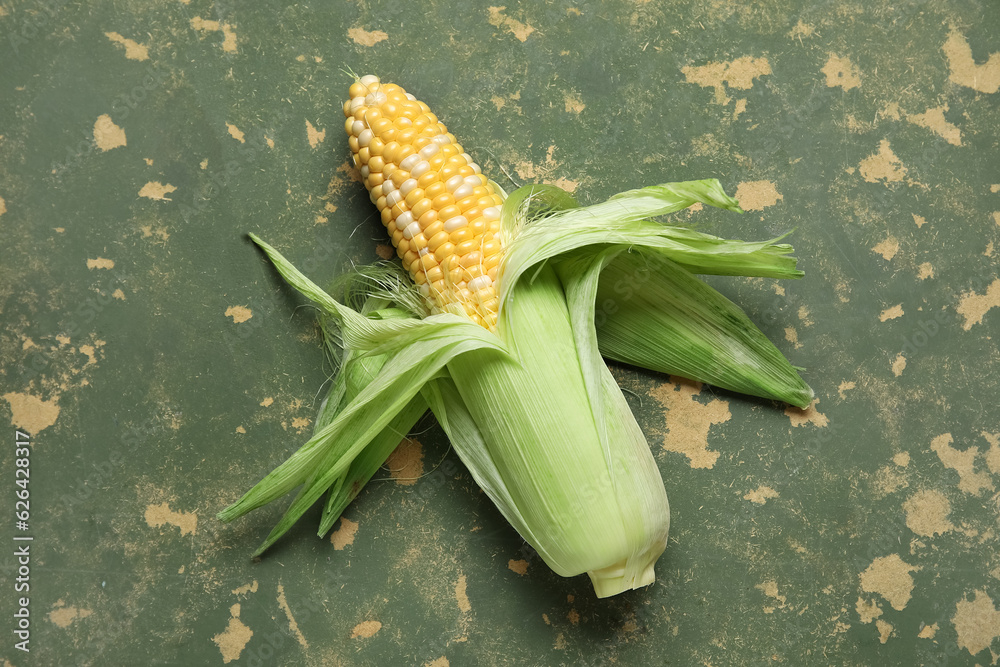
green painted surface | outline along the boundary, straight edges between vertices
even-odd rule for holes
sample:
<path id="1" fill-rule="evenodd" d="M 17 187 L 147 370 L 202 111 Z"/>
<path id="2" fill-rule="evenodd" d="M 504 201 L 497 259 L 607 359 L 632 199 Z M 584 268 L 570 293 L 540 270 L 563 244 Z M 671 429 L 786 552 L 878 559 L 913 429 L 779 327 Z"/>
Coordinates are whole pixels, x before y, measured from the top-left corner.
<path id="1" fill-rule="evenodd" d="M 1000 20 L 994 3 L 905 2 L 875 9 L 864 3 L 549 3 L 488 10 L 448 3 L 255 4 L 0 2 L 0 411 L 7 430 L 0 485 L 11 508 L 0 535 L 31 534 L 31 654 L 13 648 L 15 559 L 3 557 L 4 665 L 360 664 L 513 665 L 529 664 L 800 665 L 986 665 L 1000 649 L 998 494 L 1000 467 L 996 338 L 1000 321 L 1000 133 Z M 673 510 L 672 539 L 652 588 L 595 601 L 586 577 L 561 580 L 530 555 L 524 575 L 507 566 L 526 557 L 520 540 L 475 485 L 432 422 L 419 434 L 425 475 L 408 487 L 380 475 L 345 513 L 358 526 L 352 543 L 340 549 L 314 535 L 315 511 L 258 563 L 247 558 L 282 511 L 270 506 L 226 527 L 212 517 L 304 441 L 327 376 L 312 313 L 284 286 L 244 235 L 255 230 L 320 283 L 375 257 L 382 231 L 362 187 L 348 178 L 340 108 L 349 83 L 342 66 L 396 80 L 427 102 L 495 178 L 562 182 L 586 202 L 638 185 L 715 176 L 751 210 L 743 216 L 707 211 L 676 216 L 715 234 L 761 240 L 789 231 L 807 278 L 796 283 L 713 278 L 805 372 L 820 401 L 806 421 L 776 405 L 616 367 L 659 462 Z M 13 529 L 15 426 L 32 430 L 30 531 Z M 690 458 L 671 443 L 682 423 L 691 427 Z"/>

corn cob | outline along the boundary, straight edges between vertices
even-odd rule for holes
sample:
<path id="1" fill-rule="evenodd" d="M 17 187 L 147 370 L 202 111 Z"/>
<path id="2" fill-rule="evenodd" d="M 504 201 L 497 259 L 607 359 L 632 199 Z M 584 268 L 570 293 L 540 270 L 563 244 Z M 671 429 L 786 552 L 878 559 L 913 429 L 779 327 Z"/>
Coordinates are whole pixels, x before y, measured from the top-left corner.
<path id="1" fill-rule="evenodd" d="M 398 255 L 432 311 L 463 313 L 491 331 L 497 322 L 498 304 L 496 284 L 501 256 L 500 219 L 501 196 L 474 161 L 425 104 L 396 84 L 384 84 L 374 75 L 364 76 L 349 88 L 350 99 L 344 103 L 345 127 L 353 160 L 391 238 Z"/>
<path id="2" fill-rule="evenodd" d="M 528 185 L 504 198 L 426 106 L 397 86 L 367 75 L 355 81 L 343 109 L 352 156 L 411 281 L 385 264 L 358 270 L 356 275 L 369 285 L 344 305 L 319 288 L 271 246 L 251 234 L 289 283 L 320 306 L 331 322 L 323 329 L 344 352 L 341 373 L 306 444 L 218 517 L 226 522 L 302 487 L 257 554 L 272 544 L 328 490 L 320 531 L 323 535 L 387 455 L 393 443 L 429 406 L 477 483 L 553 571 L 565 576 L 588 573 L 600 598 L 651 583 L 669 531 L 669 508 L 659 469 L 619 387 L 601 359 L 599 345 L 617 359 L 668 372 L 681 371 L 743 391 L 808 405 L 812 392 L 741 311 L 688 273 L 799 277 L 788 245 L 725 240 L 650 220 L 697 203 L 740 211 L 715 180 L 670 183 L 621 193 L 600 204 L 581 208 L 568 194 L 551 186 Z M 607 324 L 596 303 L 614 306 L 622 322 Z M 636 279 L 636 256 L 652 279 Z"/>

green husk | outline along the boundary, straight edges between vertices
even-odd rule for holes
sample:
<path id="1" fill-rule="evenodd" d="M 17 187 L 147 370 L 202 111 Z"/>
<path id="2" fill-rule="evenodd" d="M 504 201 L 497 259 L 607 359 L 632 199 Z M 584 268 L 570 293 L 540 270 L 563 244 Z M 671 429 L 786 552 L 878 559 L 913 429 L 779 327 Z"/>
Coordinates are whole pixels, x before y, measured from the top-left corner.
<path id="1" fill-rule="evenodd" d="M 551 186 L 526 186 L 512 193 L 503 207 L 501 233 L 507 248 L 500 285 L 501 310 L 495 334 L 453 314 L 429 315 L 407 278 L 389 264 L 366 269 L 349 281 L 342 304 L 320 289 L 266 243 L 253 236 L 288 282 L 321 307 L 328 348 L 340 357 L 340 371 L 317 420 L 313 438 L 218 517 L 227 522 L 300 486 L 298 495 L 257 553 L 267 548 L 327 491 L 320 531 L 323 535 L 429 405 L 471 474 L 513 526 L 557 573 L 567 576 L 588 572 L 600 598 L 653 582 L 653 565 L 666 546 L 670 510 L 658 469 L 642 433 L 601 355 L 801 405 L 811 393 L 788 363 L 736 306 L 692 276 L 690 272 L 799 278 L 790 246 L 772 241 L 755 243 L 727 240 L 650 220 L 698 202 L 734 211 L 740 209 L 715 180 L 667 184 L 625 192 L 595 206 L 581 207 L 566 193 Z M 617 286 L 625 279 L 637 256 L 649 270 L 649 279 L 623 299 Z"/>

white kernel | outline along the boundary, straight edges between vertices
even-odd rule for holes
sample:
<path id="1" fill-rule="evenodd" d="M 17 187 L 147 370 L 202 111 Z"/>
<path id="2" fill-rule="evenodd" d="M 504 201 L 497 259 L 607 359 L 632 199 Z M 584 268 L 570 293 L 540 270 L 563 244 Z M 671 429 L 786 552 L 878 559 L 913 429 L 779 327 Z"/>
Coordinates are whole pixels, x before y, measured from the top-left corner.
<path id="1" fill-rule="evenodd" d="M 441 134 L 433 137 L 432 141 L 436 144 L 442 146 L 447 145 L 451 143 L 451 139 L 445 134 Z"/>
<path id="2" fill-rule="evenodd" d="M 403 228 L 403 236 L 408 240 L 421 233 L 421 228 L 418 222 L 414 221 Z M 397 227 L 399 227 L 399 223 L 397 221 Z"/>
<path id="3" fill-rule="evenodd" d="M 359 120 L 355 120 L 352 126 L 352 135 L 356 136 L 360 135 L 365 128 L 365 123 Z"/>
<path id="4" fill-rule="evenodd" d="M 418 178 L 428 171 L 430 168 L 430 164 L 425 160 L 420 160 L 410 171 L 410 175 L 414 178 Z"/>
<path id="5" fill-rule="evenodd" d="M 445 232 L 451 233 L 467 226 L 468 225 L 468 221 L 466 217 L 462 215 L 457 215 L 445 221 L 443 228 Z"/>
<path id="6" fill-rule="evenodd" d="M 418 154 L 415 153 L 402 160 L 399 164 L 400 168 L 407 171 L 411 171 L 412 167 L 416 164 L 422 160 Z"/>
<path id="7" fill-rule="evenodd" d="M 365 98 L 365 103 L 369 106 L 377 106 L 382 104 L 387 101 L 387 97 L 384 92 L 378 91 L 373 93 L 369 93 Z"/>
<path id="8" fill-rule="evenodd" d="M 350 111 L 352 115 L 361 107 L 365 105 L 365 100 L 364 96 L 359 96 L 351 99 Z"/>
<path id="9" fill-rule="evenodd" d="M 402 183 L 399 188 L 401 195 L 405 198 L 418 184 L 416 179 L 410 178 Z"/>
<path id="10" fill-rule="evenodd" d="M 379 83 L 379 78 L 374 75 L 365 75 L 360 78 L 360 83 L 369 88 L 372 84 Z"/>
<path id="11" fill-rule="evenodd" d="M 482 185 L 481 181 L 477 175 L 473 175 L 465 177 L 465 183 L 472 187 L 476 187 Z"/>
<path id="12" fill-rule="evenodd" d="M 390 208 L 400 201 L 402 198 L 398 190 L 394 190 L 387 195 L 386 196 L 386 205 Z"/>
<path id="13" fill-rule="evenodd" d="M 448 179 L 445 184 L 449 192 L 455 192 L 458 188 L 462 186 L 464 182 L 464 178 L 460 175 L 455 175 Z"/>
<path id="14" fill-rule="evenodd" d="M 482 289 L 492 286 L 493 280 L 487 275 L 481 275 L 469 281 L 468 286 L 469 291 L 474 293 Z"/>
<path id="15" fill-rule="evenodd" d="M 419 286 L 419 290 L 421 294 L 425 297 L 430 297 L 430 285 L 425 282 Z"/>
<path id="16" fill-rule="evenodd" d="M 500 218 L 500 211 L 499 207 L 491 206 L 483 209 L 483 216 L 487 221 L 491 221 L 496 220 Z"/>
<path id="17" fill-rule="evenodd" d="M 464 183 L 452 193 L 456 200 L 460 200 L 465 198 L 473 194 L 474 190 L 472 186 L 467 183 Z"/>
<path id="18" fill-rule="evenodd" d="M 395 221 L 397 228 L 404 228 L 408 226 L 414 222 L 412 212 L 408 211 L 405 211 L 397 217 L 396 221 Z"/>
<path id="19" fill-rule="evenodd" d="M 406 93 L 405 96 L 409 101 L 416 101 L 416 97 L 412 94 L 410 93 Z"/>
<path id="20" fill-rule="evenodd" d="M 439 150 L 439 146 L 435 143 L 430 143 L 419 151 L 420 157 L 425 160 L 428 160 L 436 154 Z"/>
<path id="21" fill-rule="evenodd" d="M 422 257 L 430 253 L 429 248 L 425 247 L 419 249 L 418 254 L 418 255 Z"/>
<path id="22" fill-rule="evenodd" d="M 358 141 L 359 147 L 365 147 L 369 146 L 371 142 L 374 137 L 372 130 L 366 128 L 358 134 Z M 361 122 L 358 121 L 354 124 L 356 125 Z"/>
<path id="23" fill-rule="evenodd" d="M 360 168 L 360 172 L 362 179 L 366 179 L 368 178 L 370 174 L 370 170 L 368 166 L 369 165 L 365 165 Z"/>

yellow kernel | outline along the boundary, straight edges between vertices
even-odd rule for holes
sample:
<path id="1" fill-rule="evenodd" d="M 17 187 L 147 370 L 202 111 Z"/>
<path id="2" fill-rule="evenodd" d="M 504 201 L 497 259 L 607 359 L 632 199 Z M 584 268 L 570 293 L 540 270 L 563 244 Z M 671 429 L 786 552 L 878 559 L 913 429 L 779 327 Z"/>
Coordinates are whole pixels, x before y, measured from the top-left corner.
<path id="1" fill-rule="evenodd" d="M 353 135 L 352 128 L 355 120 L 352 115 L 351 117 L 347 118 L 345 122 L 345 130 L 348 135 Z"/>
<path id="2" fill-rule="evenodd" d="M 383 118 L 378 118 L 374 120 L 369 120 L 369 126 L 373 133 L 384 141 L 386 141 L 383 135 L 393 127 L 390 120 Z"/>
<path id="3" fill-rule="evenodd" d="M 452 204 L 438 209 L 440 218 L 441 220 L 446 221 L 455 216 L 462 214 L 462 211 L 459 206 Z"/>
<path id="4" fill-rule="evenodd" d="M 420 250 L 427 247 L 427 240 L 425 236 L 421 233 L 420 233 L 412 237 L 410 241 L 411 245 L 410 247 L 415 249 Z"/>
<path id="5" fill-rule="evenodd" d="M 436 196 L 432 200 L 433 207 L 439 211 L 455 203 L 454 197 L 449 193 L 445 192 Z M 425 193 L 430 194 L 430 189 L 428 189 Z"/>
<path id="6" fill-rule="evenodd" d="M 380 107 L 384 117 L 390 119 L 395 119 L 398 113 L 399 109 L 398 105 L 395 102 L 388 101 L 384 103 Z"/>
<path id="7" fill-rule="evenodd" d="M 440 246 L 449 241 L 450 236 L 447 232 L 439 231 L 439 232 L 428 238 L 427 246 L 431 252 L 436 252 Z"/>
<path id="8" fill-rule="evenodd" d="M 359 81 L 356 81 L 350 86 L 349 91 L 349 96 L 352 98 L 366 96 L 369 91 L 367 87 Z"/>
<path id="9" fill-rule="evenodd" d="M 397 153 L 395 162 L 398 164 L 404 159 L 415 153 L 416 149 L 411 145 L 400 141 L 401 147 Z"/>
<path id="10" fill-rule="evenodd" d="M 380 172 L 384 169 L 385 163 L 384 156 L 378 155 L 370 159 L 368 165 L 370 174 L 380 173 L 378 175 L 382 175 Z"/>
<path id="11" fill-rule="evenodd" d="M 471 253 L 478 250 L 480 244 L 478 240 L 474 238 L 471 238 L 456 245 L 456 253 L 459 257 L 463 258 Z M 465 264 L 463 261 L 462 263 L 463 267 Z"/>
<path id="12" fill-rule="evenodd" d="M 438 173 L 432 170 L 430 170 L 422 174 L 418 179 L 418 187 L 425 189 L 434 183 L 440 181 Z"/>
<path id="13" fill-rule="evenodd" d="M 462 209 L 463 212 L 471 210 L 476 207 L 477 199 L 473 195 L 468 197 L 464 198 L 458 202 L 458 206 Z"/>
<path id="14" fill-rule="evenodd" d="M 417 135 L 416 131 L 412 129 L 405 129 L 400 131 L 397 135 L 396 140 L 400 143 L 404 145 L 412 145 L 414 139 Z"/>
<path id="15" fill-rule="evenodd" d="M 444 274 L 440 267 L 441 266 L 435 266 L 427 270 L 426 274 L 427 282 L 432 283 L 442 280 Z"/>
<path id="16" fill-rule="evenodd" d="M 384 142 L 380 139 L 376 137 L 372 139 L 368 147 L 371 155 L 376 156 L 381 156 L 384 148 Z"/>
<path id="17" fill-rule="evenodd" d="M 371 189 L 377 186 L 381 186 L 385 179 L 385 178 L 381 172 L 370 169 L 372 164 L 376 158 L 371 158 L 368 163 L 370 172 L 367 181 L 370 190 Z"/>
<path id="18" fill-rule="evenodd" d="M 413 277 L 414 282 L 418 285 L 424 284 L 427 280 L 426 273 L 423 271 L 418 271 Z"/>
<path id="19" fill-rule="evenodd" d="M 362 147 L 358 152 L 358 156 L 360 161 L 363 165 L 367 164 L 370 160 L 370 151 L 368 147 Z"/>
<path id="20" fill-rule="evenodd" d="M 422 199 L 412 207 L 412 212 L 415 217 L 419 218 L 429 211 L 431 211 L 433 206 L 431 200 L 427 196 L 425 191 L 424 194 L 424 198 Z"/>
<path id="21" fill-rule="evenodd" d="M 424 191 L 418 187 L 410 191 L 406 196 L 404 200 L 407 206 L 408 206 L 412 209 L 416 204 L 424 199 Z"/>
<path id="22" fill-rule="evenodd" d="M 349 136 L 348 142 L 351 152 L 356 154 L 360 148 L 358 140 L 356 136 Z"/>
<path id="23" fill-rule="evenodd" d="M 473 237 L 473 231 L 467 226 L 466 226 L 451 233 L 451 241 L 457 245 Z"/>
<path id="24" fill-rule="evenodd" d="M 443 262 L 447 258 L 453 256 L 455 245 L 450 242 L 445 242 L 439 246 L 433 253 L 438 261 Z"/>
<path id="25" fill-rule="evenodd" d="M 435 213 L 435 217 L 428 216 L 429 222 L 425 223 L 423 217 L 419 218 L 423 232 L 429 239 L 431 239 L 443 230 L 444 224 Z"/>
<path id="26" fill-rule="evenodd" d="M 398 115 L 393 123 L 396 128 L 400 130 L 405 130 L 412 129 L 413 124 L 412 120 L 404 115 Z"/>
<path id="27" fill-rule="evenodd" d="M 438 181 L 423 189 L 425 190 L 425 196 L 433 199 L 439 195 L 443 194 L 447 194 L 447 189 L 444 183 L 440 181 Z M 441 208 L 436 206 L 435 208 Z"/>
<path id="28" fill-rule="evenodd" d="M 408 210 L 404 202 L 398 202 L 393 206 L 391 208 L 392 214 L 394 219 L 398 217 Z"/>
<path id="29" fill-rule="evenodd" d="M 471 266 L 480 264 L 482 257 L 481 251 L 473 251 L 461 256 L 460 265 L 466 268 Z M 469 242 L 463 242 L 463 245 Z"/>
<path id="30" fill-rule="evenodd" d="M 393 220 L 392 213 L 391 209 L 387 207 L 380 208 L 380 216 L 383 224 L 388 224 L 389 221 Z"/>
<path id="31" fill-rule="evenodd" d="M 400 144 L 395 141 L 388 141 L 383 152 L 383 157 L 388 165 L 388 163 L 398 164 L 396 157 L 397 154 L 400 149 Z"/>
<path id="32" fill-rule="evenodd" d="M 353 117 L 350 111 L 351 103 L 351 99 L 348 99 L 343 106 L 343 110 L 345 117 Z"/>

